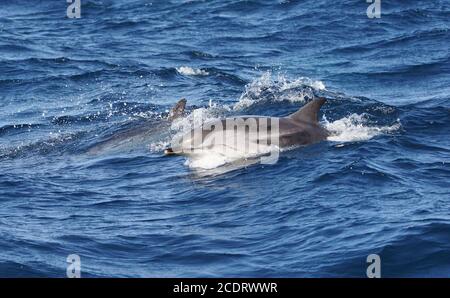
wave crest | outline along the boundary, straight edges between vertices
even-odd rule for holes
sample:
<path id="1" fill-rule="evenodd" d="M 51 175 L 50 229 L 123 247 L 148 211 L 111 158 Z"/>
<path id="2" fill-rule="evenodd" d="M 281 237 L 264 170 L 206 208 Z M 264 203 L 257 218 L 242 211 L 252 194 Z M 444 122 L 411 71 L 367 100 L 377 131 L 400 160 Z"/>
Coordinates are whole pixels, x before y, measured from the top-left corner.
<path id="1" fill-rule="evenodd" d="M 176 68 L 177 72 L 182 75 L 191 76 L 205 76 L 210 74 L 205 70 L 201 69 L 197 69 L 186 66 L 183 66 Z"/>

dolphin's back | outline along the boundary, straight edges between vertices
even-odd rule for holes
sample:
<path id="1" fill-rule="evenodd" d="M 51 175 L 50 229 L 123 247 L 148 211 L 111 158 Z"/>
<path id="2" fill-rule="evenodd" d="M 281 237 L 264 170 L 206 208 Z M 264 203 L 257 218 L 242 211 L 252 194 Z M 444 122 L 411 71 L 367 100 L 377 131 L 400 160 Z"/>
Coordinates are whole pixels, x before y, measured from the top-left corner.
<path id="1" fill-rule="evenodd" d="M 310 102 L 295 113 L 284 118 L 261 116 L 239 116 L 216 120 L 205 124 L 192 130 L 175 141 L 172 145 L 171 151 L 175 154 L 192 154 L 208 148 L 210 150 L 225 148 L 230 148 L 236 151 L 240 148 L 244 148 L 244 143 L 263 145 L 263 144 L 272 145 L 274 140 L 281 147 L 301 146 L 316 143 L 325 140 L 328 135 L 327 130 L 320 125 L 317 120 L 317 116 L 318 112 L 326 99 L 318 99 Z"/>
<path id="2" fill-rule="evenodd" d="M 318 123 L 318 114 L 322 105 L 326 102 L 326 98 L 319 98 L 311 101 L 302 107 L 296 112 L 288 116 L 291 120 L 296 121 L 306 122 L 313 123 Z"/>
<path id="3" fill-rule="evenodd" d="M 312 123 L 304 121 L 294 121 L 288 117 L 284 118 L 280 118 L 279 138 L 280 146 L 283 147 L 287 147 L 299 145 L 302 146 L 316 143 L 325 140 L 328 136 L 328 131 L 317 123 Z"/>

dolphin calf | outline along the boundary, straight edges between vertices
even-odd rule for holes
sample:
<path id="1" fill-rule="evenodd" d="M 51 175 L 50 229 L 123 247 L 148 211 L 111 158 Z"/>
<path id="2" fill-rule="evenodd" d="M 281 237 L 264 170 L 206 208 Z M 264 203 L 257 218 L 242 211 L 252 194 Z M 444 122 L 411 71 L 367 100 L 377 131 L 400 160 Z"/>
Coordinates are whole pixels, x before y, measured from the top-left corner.
<path id="1" fill-rule="evenodd" d="M 194 159 L 203 158 L 208 155 L 223 157 L 222 165 L 228 161 L 246 160 L 252 157 L 267 153 L 275 147 L 282 148 L 310 145 L 325 140 L 329 136 L 329 132 L 319 124 L 318 119 L 319 110 L 326 101 L 326 98 L 318 98 L 311 101 L 294 113 L 285 117 L 243 116 L 221 119 L 206 123 L 199 127 L 195 127 L 185 134 L 174 139 L 171 143 L 172 147 L 165 149 L 165 155 L 182 155 Z"/>
<path id="2" fill-rule="evenodd" d="M 172 121 L 182 116 L 184 113 L 186 105 L 186 99 L 182 98 L 176 104 L 165 118 L 161 119 L 146 120 L 130 128 L 127 128 L 113 134 L 105 139 L 90 147 L 87 151 L 87 153 L 92 155 L 107 152 L 124 150 L 145 144 L 148 144 L 150 138 L 159 132 L 163 131 L 167 131 L 170 127 Z"/>

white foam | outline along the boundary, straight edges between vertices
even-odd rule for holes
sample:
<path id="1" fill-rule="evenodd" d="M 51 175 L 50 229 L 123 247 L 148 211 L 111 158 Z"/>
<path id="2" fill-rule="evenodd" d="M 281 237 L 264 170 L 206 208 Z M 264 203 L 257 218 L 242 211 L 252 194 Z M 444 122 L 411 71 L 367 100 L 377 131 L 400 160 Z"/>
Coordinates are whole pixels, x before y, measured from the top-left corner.
<path id="1" fill-rule="evenodd" d="M 152 143 L 149 146 L 150 152 L 154 153 L 158 153 L 162 151 L 168 147 L 169 147 L 170 143 L 170 141 L 168 140 L 162 140 L 164 141 L 160 141 Z"/>
<path id="2" fill-rule="evenodd" d="M 311 98 L 313 95 L 311 89 L 316 90 L 325 90 L 325 86 L 323 82 L 319 81 L 315 81 L 306 77 L 301 77 L 294 80 L 291 80 L 287 78 L 282 74 L 273 75 L 271 71 L 267 71 L 259 78 L 246 85 L 244 92 L 241 95 L 238 102 L 233 107 L 233 109 L 238 110 L 246 108 L 258 102 L 269 99 L 264 97 L 264 95 L 270 96 L 269 100 L 279 102 L 283 101 L 296 102 L 304 102 L 306 97 Z M 311 87 L 309 88 L 301 88 L 303 87 Z"/>
<path id="3" fill-rule="evenodd" d="M 186 66 L 183 66 L 176 68 L 177 72 L 183 75 L 190 76 L 205 76 L 210 74 L 206 71 L 201 69 L 197 69 Z"/>
<path id="4" fill-rule="evenodd" d="M 401 125 L 399 121 L 394 124 L 390 126 L 370 126 L 366 114 L 351 114 L 350 116 L 330 122 L 324 117 L 323 124 L 327 130 L 331 132 L 331 136 L 327 137 L 329 141 L 340 142 L 346 142 L 363 141 L 368 140 L 378 135 L 392 132 L 400 129 Z"/>

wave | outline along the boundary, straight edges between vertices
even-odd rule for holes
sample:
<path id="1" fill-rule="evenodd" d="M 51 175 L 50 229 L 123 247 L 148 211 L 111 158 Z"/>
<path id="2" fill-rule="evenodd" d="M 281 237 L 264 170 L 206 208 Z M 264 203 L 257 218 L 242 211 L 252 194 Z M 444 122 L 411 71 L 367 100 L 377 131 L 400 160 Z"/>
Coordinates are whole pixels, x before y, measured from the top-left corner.
<path id="1" fill-rule="evenodd" d="M 141 119 L 160 119 L 166 116 L 167 112 L 158 111 L 158 107 L 154 105 L 135 102 L 117 101 L 112 102 L 104 100 L 107 101 L 100 107 L 95 110 L 93 110 L 89 113 L 84 113 L 71 115 L 69 114 L 58 116 L 48 117 L 52 124 L 59 125 L 88 124 L 96 122 L 105 122 L 115 116 L 125 118 L 126 120 Z M 91 105 L 102 101 L 102 99 L 98 99 L 88 103 Z"/>
<path id="2" fill-rule="evenodd" d="M 329 50 L 330 53 L 351 54 L 357 52 L 369 52 L 376 51 L 379 49 L 385 49 L 392 47 L 398 47 L 399 45 L 403 45 L 409 42 L 428 41 L 434 42 L 439 37 L 445 38 L 448 36 L 449 32 L 448 28 L 432 28 L 430 29 L 422 30 L 418 30 L 410 32 L 397 36 L 387 39 L 381 39 L 364 43 L 361 42 L 343 46 L 333 48 Z"/>
<path id="3" fill-rule="evenodd" d="M 176 69 L 179 74 L 180 74 L 188 76 L 206 76 L 210 74 L 205 70 L 201 69 L 197 69 L 186 66 L 182 66 L 177 68 Z"/>
<path id="4" fill-rule="evenodd" d="M 24 131 L 30 131 L 33 129 L 37 129 L 41 127 L 41 126 L 45 126 L 44 124 L 36 123 L 37 124 L 29 123 L 22 123 L 20 124 L 13 124 L 5 125 L 0 127 L 0 136 L 13 132 Z"/>
<path id="5" fill-rule="evenodd" d="M 210 54 L 209 53 L 197 50 L 192 50 L 190 51 L 185 51 L 180 54 L 182 54 L 186 55 L 188 58 L 195 59 L 199 59 L 206 60 L 218 58 L 214 55 Z"/>
<path id="6" fill-rule="evenodd" d="M 77 142 L 86 132 L 82 131 L 67 133 L 63 133 L 59 131 L 54 133 L 50 132 L 47 138 L 36 141 L 34 141 L 18 144 L 20 145 L 5 147 L 0 147 L 0 160 L 20 158 L 21 157 L 33 156 L 36 154 L 40 155 L 44 155 L 48 154 L 52 152 L 58 152 L 59 155 L 63 153 L 61 146 L 66 146 L 70 142 L 77 146 Z"/>

